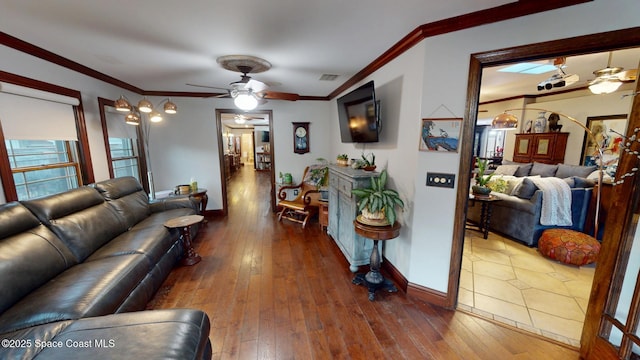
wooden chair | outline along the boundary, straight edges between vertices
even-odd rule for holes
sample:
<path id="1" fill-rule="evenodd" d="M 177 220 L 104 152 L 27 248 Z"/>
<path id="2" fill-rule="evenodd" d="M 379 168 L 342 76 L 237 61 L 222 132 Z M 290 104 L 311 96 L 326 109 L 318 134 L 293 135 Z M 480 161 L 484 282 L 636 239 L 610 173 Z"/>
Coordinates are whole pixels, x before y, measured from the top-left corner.
<path id="1" fill-rule="evenodd" d="M 306 167 L 304 171 L 303 180 L 297 185 L 290 185 L 281 187 L 278 194 L 279 201 L 278 205 L 282 208 L 278 215 L 279 222 L 284 218 L 296 222 L 301 223 L 304 229 L 310 217 L 317 213 L 320 206 L 319 200 L 320 198 L 319 185 L 325 182 L 328 172 L 325 167 L 317 167 Z M 298 189 L 298 195 L 292 200 L 286 200 L 288 189 Z M 311 174 L 315 169 L 321 170 L 315 174 Z M 319 184 L 319 175 L 323 182 Z"/>

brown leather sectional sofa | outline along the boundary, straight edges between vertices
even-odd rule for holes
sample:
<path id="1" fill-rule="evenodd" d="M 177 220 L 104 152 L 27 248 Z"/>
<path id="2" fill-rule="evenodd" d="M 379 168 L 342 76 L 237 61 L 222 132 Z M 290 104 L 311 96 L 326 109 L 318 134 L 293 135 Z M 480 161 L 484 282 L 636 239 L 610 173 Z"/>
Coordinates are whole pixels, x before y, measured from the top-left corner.
<path id="1" fill-rule="evenodd" d="M 196 213 L 196 205 L 187 197 L 177 197 L 151 203 L 135 178 L 117 178 L 44 198 L 0 205 L 0 352 L 1 359 L 137 358 L 142 359 L 207 359 L 212 356 L 209 338 L 209 319 L 203 311 L 189 309 L 155 310 L 143 311 L 183 253 L 178 232 L 164 228 L 163 222 L 174 217 Z"/>

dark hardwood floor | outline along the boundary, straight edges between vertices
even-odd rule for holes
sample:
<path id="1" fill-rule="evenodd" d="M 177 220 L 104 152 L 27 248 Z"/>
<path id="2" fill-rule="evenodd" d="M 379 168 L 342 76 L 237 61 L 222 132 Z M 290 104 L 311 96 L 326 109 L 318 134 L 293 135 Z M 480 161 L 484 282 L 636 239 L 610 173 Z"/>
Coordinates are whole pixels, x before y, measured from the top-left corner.
<path id="1" fill-rule="evenodd" d="M 234 175 L 229 184 L 229 215 L 224 218 L 211 218 L 193 242 L 203 261 L 192 267 L 176 267 L 150 304 L 148 308 L 197 308 L 206 311 L 211 320 L 211 339 L 214 359 L 515 359 L 579 359 L 577 351 L 522 332 L 502 326 L 460 311 L 451 311 L 410 299 L 401 291 L 397 293 L 377 293 L 375 302 L 368 301 L 366 287 L 352 285 L 353 274 L 332 239 L 322 231 L 316 219 L 303 230 L 298 223 L 277 221 L 277 216 L 270 211 L 268 173 L 255 171 L 248 165 Z"/>

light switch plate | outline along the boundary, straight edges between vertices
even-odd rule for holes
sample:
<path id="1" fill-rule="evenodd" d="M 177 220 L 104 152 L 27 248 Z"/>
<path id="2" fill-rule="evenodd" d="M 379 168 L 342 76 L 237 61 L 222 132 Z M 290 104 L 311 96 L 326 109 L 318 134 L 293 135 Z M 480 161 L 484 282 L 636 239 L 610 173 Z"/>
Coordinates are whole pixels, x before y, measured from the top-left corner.
<path id="1" fill-rule="evenodd" d="M 426 185 L 428 186 L 443 187 L 450 188 L 454 188 L 455 180 L 455 174 L 435 173 L 427 172 L 427 176 Z"/>

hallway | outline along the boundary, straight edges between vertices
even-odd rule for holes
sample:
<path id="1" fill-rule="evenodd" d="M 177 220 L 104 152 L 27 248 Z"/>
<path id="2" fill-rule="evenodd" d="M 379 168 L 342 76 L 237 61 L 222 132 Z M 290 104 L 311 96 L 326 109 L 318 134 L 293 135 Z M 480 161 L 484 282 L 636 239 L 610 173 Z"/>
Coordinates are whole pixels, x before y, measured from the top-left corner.
<path id="1" fill-rule="evenodd" d="M 366 288 L 350 283 L 353 277 L 343 256 L 331 238 L 324 233 L 315 219 L 303 230 L 298 223 L 276 221 L 278 216 L 270 210 L 268 172 L 256 172 L 246 165 L 231 178 L 228 185 L 229 211 L 226 218 L 212 217 L 202 228 L 194 243 L 196 250 L 202 257 L 202 261 L 193 267 L 176 267 L 147 307 L 154 308 L 194 307 L 206 311 L 211 321 L 211 339 L 214 359 L 517 359 L 578 359 L 578 353 L 571 348 L 458 311 L 452 311 L 411 300 L 402 292 L 377 294 L 374 302 L 368 301 Z"/>

